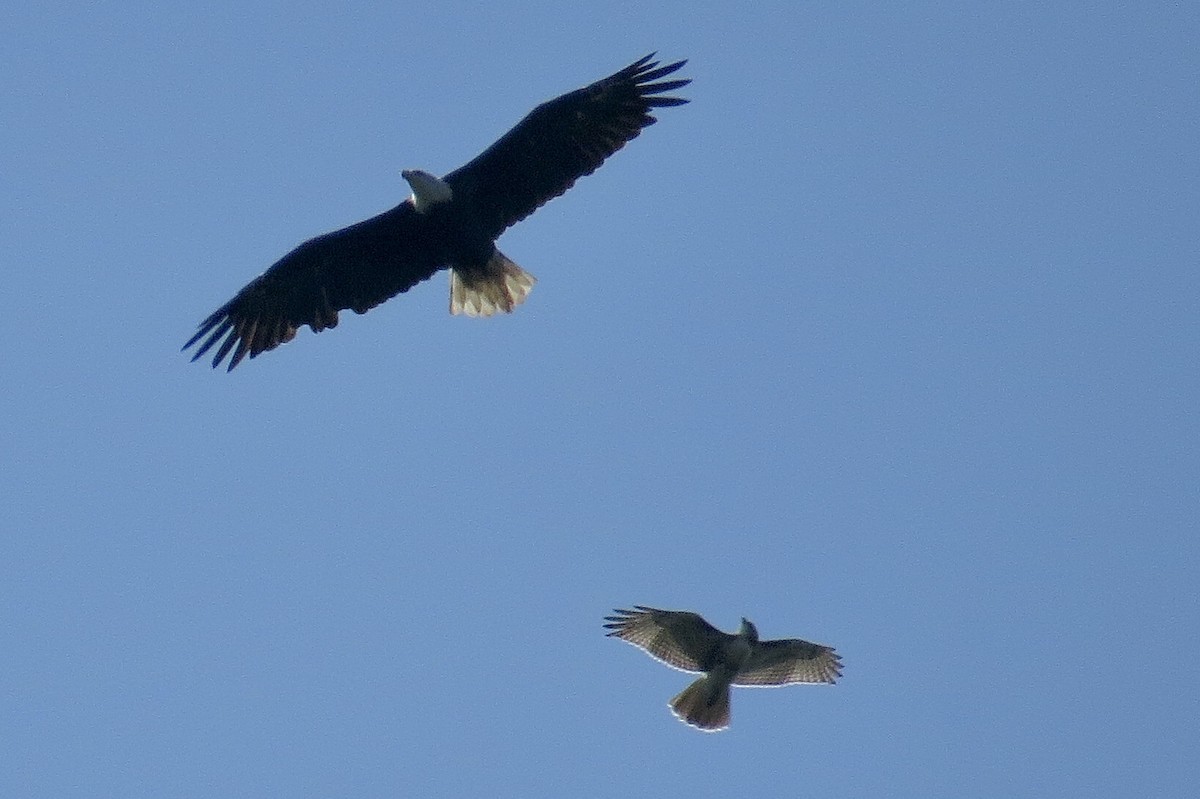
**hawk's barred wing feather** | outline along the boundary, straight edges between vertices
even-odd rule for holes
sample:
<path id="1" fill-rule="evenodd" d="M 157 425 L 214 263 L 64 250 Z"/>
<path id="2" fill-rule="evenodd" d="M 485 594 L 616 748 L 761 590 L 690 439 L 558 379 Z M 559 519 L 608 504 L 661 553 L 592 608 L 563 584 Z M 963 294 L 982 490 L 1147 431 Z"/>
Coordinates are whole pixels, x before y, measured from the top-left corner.
<path id="1" fill-rule="evenodd" d="M 834 683 L 841 675 L 841 659 L 832 648 L 798 639 L 761 640 L 752 648 L 750 656 L 733 679 L 733 684 L 738 686 L 757 687 L 777 686 L 798 683 Z"/>
<path id="2" fill-rule="evenodd" d="M 607 623 L 603 626 L 611 631 L 606 635 L 619 638 L 642 649 L 665 664 L 687 672 L 706 672 L 717 662 L 722 651 L 734 637 L 715 628 L 697 614 L 689 612 L 661 610 L 644 606 L 634 606 L 633 610 L 617 609 L 614 616 L 605 617 Z"/>

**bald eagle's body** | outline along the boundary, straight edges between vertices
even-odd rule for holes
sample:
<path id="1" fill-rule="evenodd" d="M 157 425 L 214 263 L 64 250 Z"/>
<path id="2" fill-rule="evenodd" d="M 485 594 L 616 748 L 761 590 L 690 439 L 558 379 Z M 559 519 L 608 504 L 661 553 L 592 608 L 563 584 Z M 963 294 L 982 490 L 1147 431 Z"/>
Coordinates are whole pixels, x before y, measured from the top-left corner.
<path id="1" fill-rule="evenodd" d="M 687 84 L 688 80 L 655 81 L 678 70 L 685 61 L 660 66 L 648 56 L 609 77 L 541 105 L 474 160 L 440 179 L 417 169 L 402 172 L 414 192 L 405 202 L 375 217 L 304 242 L 247 285 L 234 298 L 203 321 L 184 349 L 199 343 L 193 361 L 219 343 L 212 364 L 216 368 L 228 355 L 230 371 L 246 356 L 254 357 L 292 339 L 300 326 L 308 325 L 316 332 L 336 326 L 340 309 L 363 313 L 446 268 L 451 269 L 451 313 L 478 316 L 509 312 L 525 299 L 536 279 L 498 251 L 494 242 L 503 231 L 566 190 L 655 121 L 650 109 L 684 104 L 686 99 L 658 96 Z"/>

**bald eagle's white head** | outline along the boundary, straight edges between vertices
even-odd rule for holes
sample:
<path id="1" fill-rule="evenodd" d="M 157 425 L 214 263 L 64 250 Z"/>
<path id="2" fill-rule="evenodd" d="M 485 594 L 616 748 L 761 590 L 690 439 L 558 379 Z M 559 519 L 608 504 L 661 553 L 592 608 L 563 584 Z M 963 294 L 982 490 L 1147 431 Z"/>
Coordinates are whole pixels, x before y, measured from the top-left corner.
<path id="1" fill-rule="evenodd" d="M 448 201 L 452 198 L 453 193 L 449 185 L 437 177 L 421 170 L 402 170 L 402 176 L 410 185 L 412 189 L 411 199 L 417 212 L 424 213 L 434 204 Z"/>

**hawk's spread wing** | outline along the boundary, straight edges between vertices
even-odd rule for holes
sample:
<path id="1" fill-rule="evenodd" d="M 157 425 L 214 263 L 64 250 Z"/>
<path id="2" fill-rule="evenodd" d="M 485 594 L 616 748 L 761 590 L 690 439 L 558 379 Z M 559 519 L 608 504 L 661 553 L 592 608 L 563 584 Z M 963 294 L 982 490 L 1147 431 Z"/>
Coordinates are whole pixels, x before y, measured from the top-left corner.
<path id="1" fill-rule="evenodd" d="M 749 657 L 732 681 L 735 686 L 775 686 L 796 683 L 834 683 L 841 674 L 841 660 L 832 648 L 798 639 L 762 640 L 754 646 Z"/>
<path id="2" fill-rule="evenodd" d="M 617 609 L 614 616 L 605 617 L 607 622 L 604 626 L 610 630 L 607 635 L 616 637 L 641 648 L 657 659 L 673 667 L 690 672 L 709 671 L 720 659 L 721 654 L 734 636 L 721 632 L 695 613 L 663 610 L 635 605 L 633 610 Z"/>

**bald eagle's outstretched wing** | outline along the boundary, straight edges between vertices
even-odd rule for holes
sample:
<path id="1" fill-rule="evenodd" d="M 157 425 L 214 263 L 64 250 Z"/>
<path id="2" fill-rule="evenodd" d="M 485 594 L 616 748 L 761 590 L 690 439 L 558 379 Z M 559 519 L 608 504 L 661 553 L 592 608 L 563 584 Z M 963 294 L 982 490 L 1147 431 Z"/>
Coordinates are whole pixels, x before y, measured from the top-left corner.
<path id="1" fill-rule="evenodd" d="M 444 265 L 436 262 L 419 230 L 417 216 L 410 200 L 371 219 L 302 243 L 243 288 L 234 298 L 205 319 L 183 349 L 187 349 L 204 339 L 192 357 L 193 362 L 221 341 L 211 364 L 215 367 L 232 352 L 228 368 L 230 372 L 247 354 L 252 358 L 292 339 L 299 327 L 307 324 L 316 332 L 337 326 L 339 311 L 349 309 L 361 314 L 434 274 Z"/>
<path id="2" fill-rule="evenodd" d="M 654 82 L 686 65 L 686 59 L 660 67 L 651 54 L 608 77 L 540 105 L 480 155 L 444 178 L 460 201 L 470 203 L 484 230 L 492 239 L 549 200 L 564 193 L 579 178 L 593 173 L 605 160 L 657 120 L 650 113 L 653 108 L 675 106 L 689 102 L 682 98 L 658 96 L 691 83 L 686 79 Z"/>

